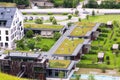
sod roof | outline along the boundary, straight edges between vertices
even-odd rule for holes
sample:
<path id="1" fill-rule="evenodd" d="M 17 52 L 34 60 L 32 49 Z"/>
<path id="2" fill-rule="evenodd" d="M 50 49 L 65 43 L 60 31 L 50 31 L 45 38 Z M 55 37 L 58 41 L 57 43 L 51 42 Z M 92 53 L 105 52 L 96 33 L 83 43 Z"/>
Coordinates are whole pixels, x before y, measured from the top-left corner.
<path id="1" fill-rule="evenodd" d="M 52 29 L 59 30 L 63 28 L 65 26 L 59 25 L 53 25 L 41 24 L 24 24 L 24 27 L 27 28 L 31 28 L 35 29 L 33 28 L 38 29 Z"/>
<path id="2" fill-rule="evenodd" d="M 87 32 L 92 30 L 95 25 L 94 23 L 86 23 L 82 22 L 78 22 L 76 23 L 77 27 L 73 28 L 75 29 L 70 33 L 70 36 L 84 36 L 88 33 Z"/>
<path id="3" fill-rule="evenodd" d="M 52 68 L 64 68 L 65 69 L 69 67 L 67 66 L 69 66 L 71 61 L 69 60 L 49 60 L 49 67 Z"/>
<path id="4" fill-rule="evenodd" d="M 74 40 L 69 39 L 65 39 L 57 49 L 54 54 L 65 55 L 67 55 L 72 54 L 75 49 L 79 44 L 83 43 L 84 40 L 82 39 L 72 39 Z"/>

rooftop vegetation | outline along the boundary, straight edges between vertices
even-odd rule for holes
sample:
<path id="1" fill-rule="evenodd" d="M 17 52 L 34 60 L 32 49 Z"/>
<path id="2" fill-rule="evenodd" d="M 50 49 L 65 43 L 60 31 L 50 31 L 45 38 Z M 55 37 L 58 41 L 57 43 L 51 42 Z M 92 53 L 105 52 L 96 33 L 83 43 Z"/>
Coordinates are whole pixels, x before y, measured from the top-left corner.
<path id="1" fill-rule="evenodd" d="M 50 68 L 64 68 L 64 69 L 68 67 L 70 64 L 70 60 L 50 60 L 49 62 Z"/>
<path id="2" fill-rule="evenodd" d="M 68 54 L 68 55 L 73 53 L 73 52 L 78 45 L 84 41 L 83 39 L 72 39 L 74 40 L 69 39 L 65 39 L 55 52 L 55 54 L 58 54 L 63 55 Z"/>
<path id="3" fill-rule="evenodd" d="M 16 5 L 17 4 L 13 3 L 1 2 L 0 3 L 0 7 L 16 7 Z"/>
<path id="4" fill-rule="evenodd" d="M 74 29 L 71 33 L 70 35 L 73 36 L 85 36 L 85 35 L 88 31 L 92 30 L 95 25 L 96 24 L 92 23 L 87 22 L 89 23 L 82 22 L 78 22 L 76 23 L 77 27 L 75 28 Z"/>
<path id="5" fill-rule="evenodd" d="M 63 28 L 63 26 L 61 25 L 52 25 L 40 24 L 24 24 L 24 27 L 27 28 L 32 28 L 45 29 L 58 29 L 58 30 Z"/>

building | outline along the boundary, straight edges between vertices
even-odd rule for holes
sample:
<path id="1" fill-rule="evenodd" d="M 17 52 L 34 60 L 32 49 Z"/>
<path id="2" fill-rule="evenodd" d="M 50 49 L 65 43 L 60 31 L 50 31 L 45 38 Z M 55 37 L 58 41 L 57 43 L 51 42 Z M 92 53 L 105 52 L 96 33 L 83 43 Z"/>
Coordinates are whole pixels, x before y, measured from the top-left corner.
<path id="1" fill-rule="evenodd" d="M 24 34 L 23 21 L 22 14 L 21 13 L 17 8 L 13 7 L 0 7 L 0 48 L 8 49 L 12 49 L 15 48 L 15 40 L 19 40 L 23 38 Z"/>
<path id="2" fill-rule="evenodd" d="M 21 77 L 33 79 L 46 80 L 46 59 L 42 59 L 40 56 L 40 54 L 23 53 L 21 53 L 23 52 L 14 52 L 10 53 L 6 54 L 8 55 L 4 55 L 0 56 L 0 67 L 2 72 L 17 76 L 17 77 Z"/>

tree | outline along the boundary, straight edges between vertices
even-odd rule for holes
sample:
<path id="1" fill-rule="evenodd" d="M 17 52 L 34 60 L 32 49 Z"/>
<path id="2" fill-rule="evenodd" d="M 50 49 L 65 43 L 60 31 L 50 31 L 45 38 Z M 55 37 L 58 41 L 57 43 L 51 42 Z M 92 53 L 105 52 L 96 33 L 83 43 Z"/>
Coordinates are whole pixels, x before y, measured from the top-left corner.
<path id="1" fill-rule="evenodd" d="M 88 78 L 88 80 L 95 80 L 94 76 L 91 74 L 90 74 Z"/>
<path id="2" fill-rule="evenodd" d="M 57 25 L 57 20 L 55 19 L 53 19 L 52 22 L 53 25 Z"/>
<path id="3" fill-rule="evenodd" d="M 35 42 L 31 40 L 29 42 L 28 40 L 27 46 L 31 49 L 33 50 L 35 46 Z"/>
<path id="4" fill-rule="evenodd" d="M 61 71 L 59 73 L 59 78 L 61 78 L 61 80 L 62 80 L 63 77 L 64 79 L 64 73 L 65 72 Z"/>
<path id="5" fill-rule="evenodd" d="M 39 24 L 43 24 L 43 23 L 42 19 L 37 19 L 36 18 L 35 23 Z"/>
<path id="6" fill-rule="evenodd" d="M 59 32 L 55 32 L 54 35 L 54 39 L 57 40 L 58 40 L 61 35 Z"/>
<path id="7" fill-rule="evenodd" d="M 30 30 L 26 32 L 25 36 L 29 38 L 33 37 L 33 33 L 34 34 L 32 30 Z"/>
<path id="8" fill-rule="evenodd" d="M 75 16 L 76 14 L 78 17 L 79 11 L 77 9 L 75 12 Z"/>
<path id="9" fill-rule="evenodd" d="M 99 7 L 97 1 L 95 0 L 90 0 L 87 2 L 89 3 L 85 5 L 85 7 L 90 8 L 98 8 Z"/>
<path id="10" fill-rule="evenodd" d="M 81 18 L 78 18 L 78 21 L 81 22 Z"/>
<path id="11" fill-rule="evenodd" d="M 41 41 L 42 38 L 39 36 L 37 36 L 36 39 L 36 41 Z"/>
<path id="12" fill-rule="evenodd" d="M 72 17 L 72 15 L 70 13 L 68 16 L 68 19 L 71 19 Z"/>
<path id="13" fill-rule="evenodd" d="M 89 15 L 86 16 L 87 20 L 89 19 Z"/>
<path id="14" fill-rule="evenodd" d="M 55 17 L 51 16 L 49 18 L 50 22 L 52 22 L 54 18 Z"/>
<path id="15" fill-rule="evenodd" d="M 24 41 L 22 38 L 21 40 L 19 40 L 15 41 L 17 48 L 18 48 L 22 50 L 25 48 Z"/>
<path id="16" fill-rule="evenodd" d="M 95 11 L 93 9 L 92 14 L 92 16 L 95 16 Z"/>
<path id="17" fill-rule="evenodd" d="M 73 24 L 70 22 L 68 22 L 67 25 L 69 27 Z"/>

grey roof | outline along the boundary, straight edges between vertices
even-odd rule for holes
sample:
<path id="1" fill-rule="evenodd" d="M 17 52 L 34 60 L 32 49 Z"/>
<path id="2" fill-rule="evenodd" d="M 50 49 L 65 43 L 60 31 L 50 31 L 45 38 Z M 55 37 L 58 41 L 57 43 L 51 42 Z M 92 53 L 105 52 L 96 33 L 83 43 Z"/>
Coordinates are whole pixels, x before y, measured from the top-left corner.
<path id="1" fill-rule="evenodd" d="M 4 26 L 0 25 L 0 27 L 10 28 L 12 26 L 10 26 L 13 20 L 13 18 L 15 14 L 17 8 L 13 7 L 0 7 L 0 21 L 4 20 L 5 22 L 6 20 L 6 24 Z"/>
<path id="2" fill-rule="evenodd" d="M 31 53 L 27 53 L 23 52 L 25 53 L 19 52 L 10 52 L 12 53 L 8 53 L 8 57 L 16 57 L 29 58 L 38 58 L 40 55 L 41 54 L 37 54 L 33 53 L 35 54 Z"/>

